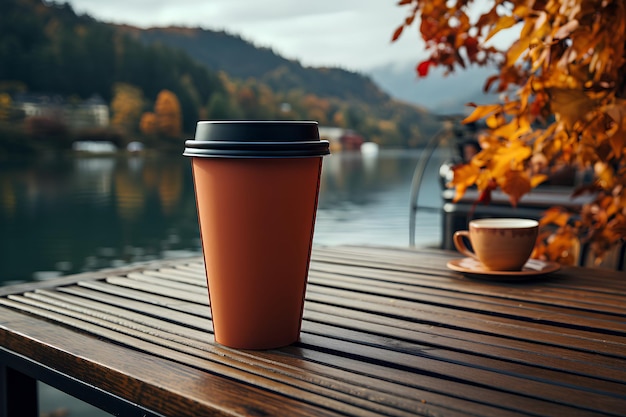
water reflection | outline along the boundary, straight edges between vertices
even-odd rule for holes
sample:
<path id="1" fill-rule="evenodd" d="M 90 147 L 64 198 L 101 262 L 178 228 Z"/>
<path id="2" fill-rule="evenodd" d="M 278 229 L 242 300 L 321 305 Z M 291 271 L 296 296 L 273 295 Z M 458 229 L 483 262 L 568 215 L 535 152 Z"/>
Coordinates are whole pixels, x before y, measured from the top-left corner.
<path id="1" fill-rule="evenodd" d="M 71 273 L 162 257 L 165 251 L 183 251 L 187 254 L 198 252 L 200 248 L 196 223 L 191 177 L 188 161 L 181 161 L 176 158 L 140 158 L 89 157 L 53 160 L 22 161 L 0 168 L 0 178 L 2 202 L 0 209 L 0 248 L 2 256 L 0 281 L 46 279 L 59 273 Z M 190 197 L 187 202 L 182 201 L 186 193 Z"/>
<path id="2" fill-rule="evenodd" d="M 115 168 L 115 159 L 111 158 L 94 157 L 92 158 L 76 158 L 73 162 L 75 175 L 73 179 L 75 186 L 75 195 L 77 199 L 81 197 L 97 205 L 107 204 L 106 203 L 112 193 L 112 183 L 111 179 Z"/>
<path id="3" fill-rule="evenodd" d="M 92 157 L 20 161 L 0 167 L 0 275 L 0 283 L 17 280 L 47 279 L 60 274 L 67 274 L 159 258 L 169 258 L 199 254 L 201 249 L 197 224 L 193 185 L 189 161 L 181 156 L 136 157 Z M 408 244 L 408 203 L 410 180 L 418 157 L 418 153 L 386 151 L 373 156 L 362 156 L 358 153 L 338 154 L 325 158 L 321 186 L 315 240 L 319 244 L 356 243 Z M 438 225 L 438 219 L 424 218 L 429 225 Z M 434 231 L 427 239 L 436 240 L 438 231 Z"/>
<path id="4" fill-rule="evenodd" d="M 376 155 L 362 155 L 358 153 L 345 153 L 331 156 L 325 160 L 314 241 L 319 244 L 348 244 L 352 243 L 408 245 L 409 201 L 411 179 L 419 156 L 418 152 L 385 150 Z M 417 243 L 425 245 L 437 245 L 439 241 L 440 218 L 437 212 L 425 212 L 418 219 Z M 436 155 L 432 162 L 425 179 L 426 187 L 421 199 L 421 206 L 441 207 L 436 173 L 438 168 L 440 156 Z"/>

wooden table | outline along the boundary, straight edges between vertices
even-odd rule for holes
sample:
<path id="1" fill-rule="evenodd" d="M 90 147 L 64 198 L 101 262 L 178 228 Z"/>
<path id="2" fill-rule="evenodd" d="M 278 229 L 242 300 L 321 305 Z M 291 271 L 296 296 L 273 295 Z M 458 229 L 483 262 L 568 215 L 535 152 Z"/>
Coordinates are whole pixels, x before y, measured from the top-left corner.
<path id="1" fill-rule="evenodd" d="M 35 402 L 22 400 L 24 395 L 36 393 L 34 379 L 41 380 L 119 416 L 196 416 L 230 415 L 261 416 L 419 416 L 625 416 L 626 408 L 626 275 L 622 272 L 566 267 L 555 273 L 524 282 L 495 282 L 470 278 L 446 268 L 446 262 L 459 254 L 436 250 L 345 246 L 315 248 L 312 257 L 301 341 L 295 345 L 271 351 L 239 351 L 214 344 L 201 258 L 161 262 L 68 277 L 22 286 L 0 288 L 0 417 L 36 416 Z"/>

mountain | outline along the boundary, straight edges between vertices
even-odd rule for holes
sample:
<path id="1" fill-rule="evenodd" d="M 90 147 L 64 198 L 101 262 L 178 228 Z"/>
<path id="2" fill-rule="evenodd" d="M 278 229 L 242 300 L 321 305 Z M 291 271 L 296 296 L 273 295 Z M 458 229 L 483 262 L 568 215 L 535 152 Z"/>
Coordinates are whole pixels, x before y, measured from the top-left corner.
<path id="1" fill-rule="evenodd" d="M 250 80 L 268 87 L 276 93 L 288 98 L 294 94 L 302 96 L 312 95 L 332 102 L 332 106 L 349 107 L 343 115 L 350 127 L 358 130 L 371 140 L 375 139 L 390 144 L 406 146 L 414 146 L 424 141 L 440 128 L 440 118 L 424 107 L 406 100 L 398 100 L 379 86 L 368 74 L 348 71 L 340 68 L 320 67 L 305 67 L 295 60 L 286 59 L 268 48 L 259 47 L 237 35 L 202 28 L 162 27 L 142 29 L 126 25 L 116 25 L 116 31 L 149 46 L 161 46 L 183 51 L 199 63 L 216 72 L 222 72 L 243 82 Z"/>
<path id="2" fill-rule="evenodd" d="M 334 97 L 343 100 L 355 100 L 375 104 L 391 99 L 389 95 L 382 90 L 368 76 L 338 68 L 320 67 L 304 67 L 298 61 L 286 59 L 268 48 L 257 46 L 239 36 L 222 31 L 216 31 L 199 28 L 170 27 L 141 29 L 121 24 L 117 29 L 148 45 L 163 45 L 182 50 L 199 62 L 214 71 L 223 71 L 232 77 L 244 80 L 252 78 L 270 87 L 275 91 L 286 92 L 297 90 L 305 91 L 323 97 Z"/>
<path id="3" fill-rule="evenodd" d="M 484 67 L 471 67 L 446 76 L 443 69 L 437 68 L 433 70 L 424 78 L 418 78 L 415 69 L 415 63 L 407 62 L 383 65 L 372 69 L 367 72 L 379 86 L 395 98 L 399 99 L 425 107 L 430 111 L 439 114 L 461 114 L 468 113 L 471 108 L 465 105 L 469 102 L 484 104 L 497 101 L 497 96 L 493 94 L 484 94 L 483 87 L 485 80 L 490 76 L 496 74 L 496 70 Z"/>
<path id="4" fill-rule="evenodd" d="M 439 114 L 464 113 L 468 111 L 466 103 L 471 102 L 482 104 L 493 101 L 496 97 L 482 92 L 484 80 L 495 73 L 493 69 L 473 67 L 445 77 L 443 69 L 434 69 L 427 78 L 418 79 L 412 62 L 392 63 L 374 68 L 363 73 L 357 73 L 337 68 L 317 67 L 304 67 L 298 61 L 286 59 L 268 48 L 259 47 L 235 34 L 198 28 L 169 27 L 142 29 L 120 24 L 118 30 L 148 45 L 163 45 L 183 50 L 200 63 L 215 71 L 222 71 L 233 77 L 244 80 L 251 78 L 263 83 L 276 91 L 285 92 L 301 90 L 323 97 L 334 97 L 344 100 L 354 100 L 375 104 L 394 98 L 423 107 L 430 112 Z"/>

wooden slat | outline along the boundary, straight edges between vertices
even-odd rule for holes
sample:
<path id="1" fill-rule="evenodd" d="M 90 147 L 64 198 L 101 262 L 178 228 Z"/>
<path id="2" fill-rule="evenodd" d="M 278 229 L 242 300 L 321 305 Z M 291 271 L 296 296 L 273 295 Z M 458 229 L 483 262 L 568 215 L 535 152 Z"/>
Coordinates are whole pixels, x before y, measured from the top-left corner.
<path id="1" fill-rule="evenodd" d="M 476 333 L 498 335 L 516 340 L 522 340 L 554 346 L 559 346 L 592 353 L 603 352 L 608 355 L 624 358 L 625 350 L 624 338 L 610 337 L 606 334 L 596 333 L 591 328 L 587 331 L 565 327 L 551 326 L 545 324 L 518 320 L 465 311 L 458 311 L 453 308 L 401 301 L 390 301 L 385 304 L 384 299 L 378 299 L 374 296 L 361 294 L 357 297 L 353 297 L 349 294 L 337 294 L 327 289 L 324 293 L 308 292 L 307 297 L 316 302 L 349 308 L 381 315 L 389 315 L 409 321 L 415 321 L 435 326 L 469 329 Z"/>
<path id="2" fill-rule="evenodd" d="M 332 324 L 339 321 L 354 328 L 358 324 L 351 324 L 353 320 L 361 326 L 372 330 L 376 329 L 380 334 L 405 340 L 417 340 L 429 346 L 453 346 L 457 351 L 472 353 L 491 358 L 506 358 L 510 361 L 565 371 L 570 373 L 597 377 L 620 382 L 624 381 L 623 371 L 616 371 L 615 358 L 611 356 L 597 355 L 590 364 L 584 354 L 573 352 L 570 348 L 566 348 L 543 345 L 539 351 L 535 343 L 482 333 L 476 333 L 463 329 L 401 321 L 388 317 L 351 309 L 307 302 L 307 318 L 319 322 Z"/>
<path id="3" fill-rule="evenodd" d="M 196 272 L 186 271 L 179 268 L 163 268 L 158 270 L 146 270 L 140 275 L 161 278 L 171 282 L 178 282 L 195 285 L 206 286 L 206 281 L 204 275 L 204 273 L 200 274 Z"/>
<path id="4" fill-rule="evenodd" d="M 356 271 L 358 276 L 371 279 L 373 281 L 386 281 L 444 288 L 456 291 L 491 294 L 522 296 L 526 294 L 533 297 L 542 295 L 556 297 L 580 297 L 584 294 L 584 300 L 593 300 L 597 298 L 604 300 L 619 300 L 626 295 L 626 287 L 621 284 L 621 292 L 618 286 L 608 287 L 598 285 L 598 281 L 589 281 L 594 286 L 582 284 L 582 279 L 577 277 L 575 287 L 571 288 L 566 285 L 569 278 L 565 278 L 561 273 L 557 273 L 526 282 L 488 282 L 474 279 L 468 287 L 468 280 L 460 276 L 454 280 L 450 275 L 450 271 L 440 269 L 408 268 L 394 271 L 385 269 L 375 268 L 352 262 L 347 262 L 342 264 L 315 262 L 311 265 L 311 272 L 316 272 L 338 274 L 352 274 Z M 420 273 L 420 280 L 416 282 L 414 275 Z M 581 293 L 581 289 L 585 289 L 588 293 Z"/>
<path id="5" fill-rule="evenodd" d="M 358 275 L 365 275 L 357 270 L 349 271 L 345 269 L 340 283 L 336 279 L 336 275 L 328 272 L 322 273 L 311 271 L 308 282 L 322 286 L 366 293 L 373 293 L 400 299 L 415 299 L 428 296 L 435 299 L 440 303 L 448 303 L 459 308 L 478 309 L 482 306 L 489 306 L 490 311 L 495 314 L 500 310 L 511 311 L 511 306 L 515 306 L 522 310 L 527 310 L 530 315 L 532 311 L 545 312 L 551 315 L 552 320 L 557 320 L 560 313 L 567 311 L 574 315 L 580 309 L 576 324 L 586 321 L 601 320 L 607 317 L 605 313 L 613 315 L 623 314 L 624 308 L 618 297 L 609 297 L 597 298 L 590 296 L 582 300 L 578 297 L 561 297 L 557 294 L 547 294 L 543 291 L 522 290 L 518 291 L 499 291 L 492 287 L 488 290 L 475 289 L 468 291 L 457 283 L 432 286 L 419 285 L 409 282 L 394 282 L 368 279 Z M 570 308 L 566 311 L 561 307 Z"/>
<path id="6" fill-rule="evenodd" d="M 80 281 L 78 285 L 109 293 L 122 294 L 126 297 L 140 301 L 144 300 L 148 302 L 178 310 L 185 311 L 190 308 L 193 310 L 193 305 L 201 303 L 204 299 L 208 304 L 208 295 L 204 296 L 200 294 L 193 294 L 194 301 L 185 300 L 186 293 L 179 291 L 164 290 L 154 286 L 144 285 L 122 277 L 114 278 L 109 277 L 106 282 L 98 281 Z M 176 298 L 168 297 L 176 294 Z"/>

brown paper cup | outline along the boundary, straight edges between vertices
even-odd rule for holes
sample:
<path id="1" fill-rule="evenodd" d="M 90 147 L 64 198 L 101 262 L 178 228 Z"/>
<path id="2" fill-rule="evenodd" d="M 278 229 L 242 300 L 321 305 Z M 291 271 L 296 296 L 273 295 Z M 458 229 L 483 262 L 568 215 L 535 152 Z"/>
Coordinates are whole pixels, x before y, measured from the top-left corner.
<path id="1" fill-rule="evenodd" d="M 197 155 L 198 141 L 187 141 L 186 155 L 191 156 L 198 214 L 209 292 L 209 296 L 216 342 L 229 347 L 247 349 L 267 349 L 288 345 L 298 340 L 300 331 L 317 204 L 323 155 L 328 153 L 327 143 L 318 139 L 316 145 L 297 145 L 316 141 L 298 131 L 292 132 L 292 141 L 257 140 L 266 137 L 268 124 L 252 125 L 248 122 L 238 122 L 246 124 L 245 134 L 236 137 L 254 138 L 237 147 L 229 140 L 233 155 L 224 155 L 224 143 L 216 145 L 221 155 Z M 228 128 L 220 124 L 219 129 Z"/>

